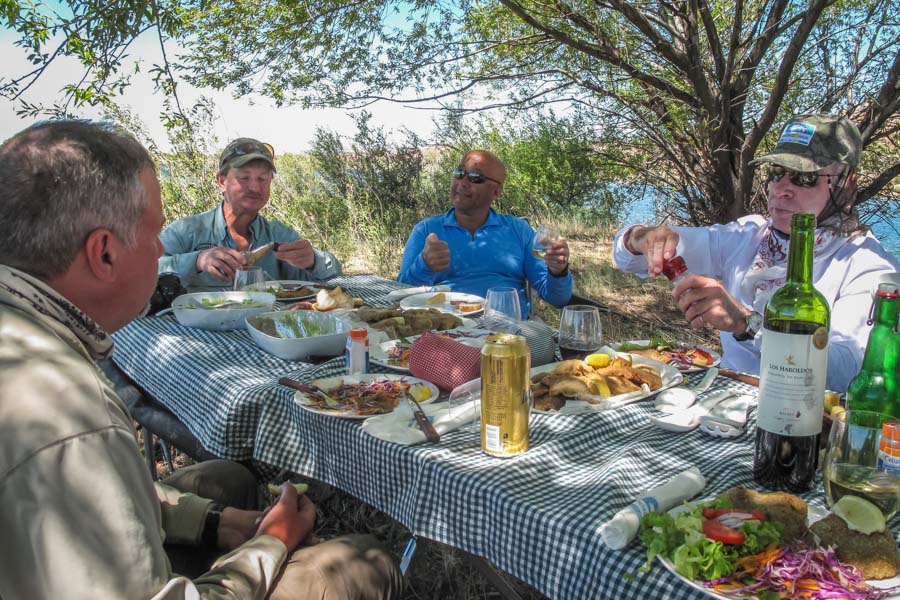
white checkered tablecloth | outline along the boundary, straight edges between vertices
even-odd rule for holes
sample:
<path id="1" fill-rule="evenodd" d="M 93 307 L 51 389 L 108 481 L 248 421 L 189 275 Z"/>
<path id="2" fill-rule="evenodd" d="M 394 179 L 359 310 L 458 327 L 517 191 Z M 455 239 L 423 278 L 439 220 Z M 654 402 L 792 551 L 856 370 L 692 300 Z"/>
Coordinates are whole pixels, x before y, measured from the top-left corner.
<path id="1" fill-rule="evenodd" d="M 325 481 L 392 515 L 414 533 L 479 555 L 554 599 L 612 598 L 641 600 L 707 597 L 669 574 L 660 564 L 633 580 L 626 577 L 645 563 L 645 553 L 637 541 L 625 551 L 610 551 L 600 540 L 599 527 L 644 491 L 695 465 L 708 480 L 702 497 L 718 494 L 736 485 L 755 486 L 751 472 L 755 417 L 751 417 L 748 433 L 735 440 L 713 438 L 697 430 L 683 435 L 664 431 L 648 423 L 652 402 L 639 402 L 615 411 L 568 416 L 532 414 L 529 452 L 511 459 L 492 458 L 480 452 L 478 429 L 445 433 L 439 445 L 400 446 L 369 436 L 353 421 L 311 413 L 298 407 L 290 390 L 281 390 L 262 407 L 254 459 Z M 720 377 L 710 390 L 729 388 L 755 395 L 756 388 Z M 804 499 L 823 508 L 821 483 Z"/>
<path id="2" fill-rule="evenodd" d="M 138 319 L 114 334 L 115 346 L 113 361 L 141 387 L 171 410 L 211 453 L 230 460 L 251 460 L 261 405 L 283 389 L 276 381 L 283 376 L 302 379 L 341 373 L 344 365 L 343 356 L 318 365 L 280 359 L 260 349 L 245 330 L 214 332 L 181 326 L 171 314 L 160 317 L 151 316 Z M 327 280 L 328 285 L 339 285 L 353 296 L 363 298 L 370 306 L 381 306 L 388 304 L 385 298 L 388 292 L 408 286 L 392 280 L 370 275 L 348 275 Z M 380 367 L 373 365 L 371 370 L 380 371 Z"/>

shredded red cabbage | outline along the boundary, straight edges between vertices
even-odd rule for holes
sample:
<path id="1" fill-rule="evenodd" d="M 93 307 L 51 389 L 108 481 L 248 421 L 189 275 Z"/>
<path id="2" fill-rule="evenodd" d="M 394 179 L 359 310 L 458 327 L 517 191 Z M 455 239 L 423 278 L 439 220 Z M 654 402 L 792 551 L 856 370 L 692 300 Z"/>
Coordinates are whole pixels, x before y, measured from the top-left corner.
<path id="1" fill-rule="evenodd" d="M 723 578 L 705 582 L 706 587 L 716 587 L 724 584 L 739 585 L 750 579 L 756 580 L 751 584 L 740 587 L 715 590 L 728 595 L 747 595 L 767 590 L 778 593 L 786 598 L 813 598 L 817 599 L 842 598 L 853 600 L 876 600 L 900 593 L 900 586 L 880 589 L 868 585 L 859 570 L 838 560 L 832 547 L 809 548 L 797 546 L 782 549 L 774 560 L 766 564 L 756 573 L 739 572 Z"/>

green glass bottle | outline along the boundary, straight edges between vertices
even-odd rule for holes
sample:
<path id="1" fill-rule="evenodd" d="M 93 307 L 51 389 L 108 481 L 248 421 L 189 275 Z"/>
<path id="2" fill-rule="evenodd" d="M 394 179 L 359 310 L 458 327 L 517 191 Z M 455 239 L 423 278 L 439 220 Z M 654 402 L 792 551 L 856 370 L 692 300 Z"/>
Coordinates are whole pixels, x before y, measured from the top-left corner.
<path id="1" fill-rule="evenodd" d="M 753 467 L 753 480 L 765 487 L 775 489 L 786 488 L 797 493 L 810 490 L 818 466 L 819 440 L 822 424 L 830 319 L 830 309 L 826 300 L 812 285 L 815 216 L 811 214 L 793 214 L 792 220 L 786 284 L 769 299 L 765 309 L 760 365 L 759 403 L 757 415 L 757 429 Z"/>
<path id="2" fill-rule="evenodd" d="M 868 341 L 861 369 L 849 385 L 846 398 L 847 409 L 872 411 L 890 415 L 900 420 L 900 286 L 894 283 L 881 283 L 876 293 L 873 312 L 869 324 L 873 324 Z"/>

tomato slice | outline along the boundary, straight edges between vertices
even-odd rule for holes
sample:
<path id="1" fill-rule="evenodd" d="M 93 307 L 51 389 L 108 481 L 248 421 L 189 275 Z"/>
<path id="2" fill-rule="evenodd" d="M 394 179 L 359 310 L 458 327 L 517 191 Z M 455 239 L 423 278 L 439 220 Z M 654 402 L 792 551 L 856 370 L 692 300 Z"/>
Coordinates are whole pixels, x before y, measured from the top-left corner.
<path id="1" fill-rule="evenodd" d="M 704 533 L 709 539 L 731 545 L 737 545 L 742 544 L 745 540 L 745 535 L 736 529 L 724 525 L 715 520 L 705 520 L 702 525 Z"/>
<path id="2" fill-rule="evenodd" d="M 694 348 L 695 357 L 693 363 L 701 366 L 710 365 L 714 362 L 712 355 L 703 350 L 698 347 Z"/>
<path id="3" fill-rule="evenodd" d="M 765 520 L 765 513 L 761 510 L 753 510 L 729 508 L 704 508 L 702 512 L 703 517 L 707 519 L 715 519 L 723 515 L 732 515 L 743 520 Z"/>

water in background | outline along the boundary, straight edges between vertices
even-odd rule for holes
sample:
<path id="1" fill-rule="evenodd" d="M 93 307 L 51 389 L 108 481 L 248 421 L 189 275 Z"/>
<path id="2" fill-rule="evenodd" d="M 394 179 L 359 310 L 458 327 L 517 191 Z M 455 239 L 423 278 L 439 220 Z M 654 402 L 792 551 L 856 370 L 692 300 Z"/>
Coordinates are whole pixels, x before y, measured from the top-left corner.
<path id="1" fill-rule="evenodd" d="M 623 223 L 657 223 L 657 206 L 658 200 L 657 196 L 652 188 L 638 188 L 638 193 L 634 195 L 638 198 L 628 208 L 623 217 Z M 900 215 L 894 217 L 887 222 L 881 221 L 871 224 L 872 230 L 884 248 L 893 254 L 900 261 Z"/>

